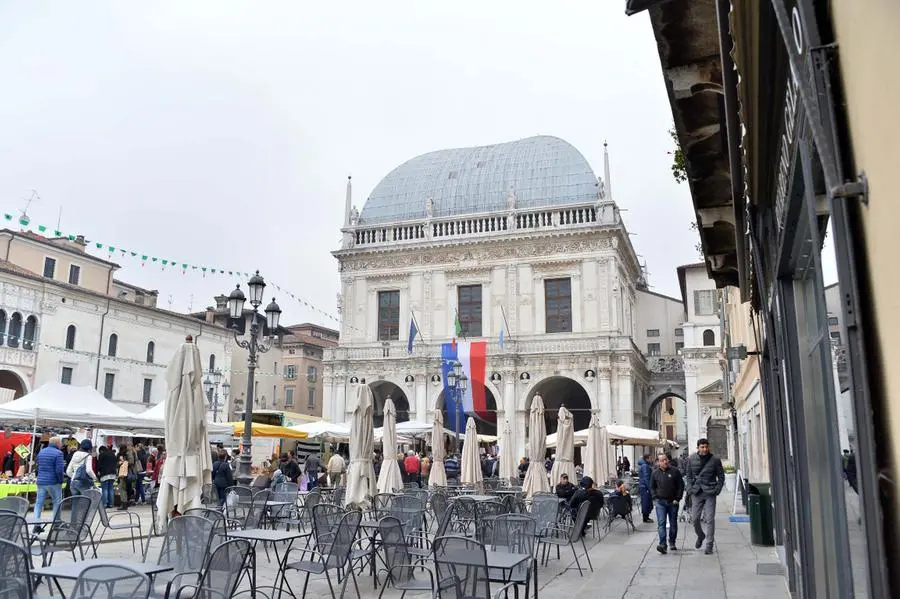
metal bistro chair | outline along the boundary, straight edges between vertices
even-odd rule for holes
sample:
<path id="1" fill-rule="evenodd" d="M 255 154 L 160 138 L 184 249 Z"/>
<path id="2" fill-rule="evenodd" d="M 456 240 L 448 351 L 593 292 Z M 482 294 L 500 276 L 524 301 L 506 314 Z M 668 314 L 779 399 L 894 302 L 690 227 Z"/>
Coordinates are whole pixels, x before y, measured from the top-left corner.
<path id="1" fill-rule="evenodd" d="M 487 544 L 490 542 L 490 535 L 494 519 L 503 513 L 503 504 L 499 501 L 480 501 L 475 504 L 475 535 L 479 542 Z"/>
<path id="2" fill-rule="evenodd" d="M 301 510 L 299 516 L 302 526 L 309 525 L 312 530 L 312 511 L 315 506 L 320 504 L 322 498 L 321 491 L 314 489 L 307 494 Z"/>
<path id="3" fill-rule="evenodd" d="M 175 594 L 175 598 L 180 598 L 184 590 L 192 591 L 190 596 L 200 599 L 229 599 L 238 595 L 250 592 L 249 590 L 238 593 L 237 588 L 246 565 L 251 549 L 251 543 L 243 538 L 225 542 L 215 548 L 212 552 L 202 571 L 198 573 L 197 584 L 184 584 L 178 587 Z"/>
<path id="4" fill-rule="evenodd" d="M 42 567 L 50 565 L 55 554 L 61 552 L 71 553 L 74 562 L 77 558 L 75 552 L 77 548 L 82 560 L 85 558 L 83 538 L 89 536 L 83 529 L 88 528 L 86 520 L 91 508 L 91 498 L 83 496 L 72 496 L 63 499 L 58 510 L 54 515 L 55 519 L 45 534 L 40 534 L 32 537 L 31 554 L 36 557 L 40 555 Z M 68 518 L 62 516 L 68 507 Z"/>
<path id="5" fill-rule="evenodd" d="M 303 557 L 297 561 L 286 560 L 285 570 L 295 570 L 306 574 L 301 599 L 305 598 L 310 574 L 324 574 L 329 587 L 332 599 L 336 599 L 329 571 L 335 571 L 339 573 L 348 565 L 361 518 L 361 512 L 353 511 L 344 514 L 335 530 L 331 535 L 331 541 L 323 551 L 317 551 L 309 548 L 299 549 L 293 549 L 287 557 L 296 552 L 300 553 Z M 343 597 L 348 580 L 352 577 L 357 596 L 361 596 L 353 567 L 344 576 L 340 597 Z M 284 574 L 281 578 L 280 596 L 285 580 Z M 325 506 L 317 506 L 318 509 Z"/>
<path id="6" fill-rule="evenodd" d="M 171 566 L 174 570 L 166 575 L 167 581 L 165 595 L 169 594 L 171 587 L 185 575 L 195 575 L 202 570 L 208 556 L 212 540 L 214 528 L 214 522 L 198 516 L 183 515 L 170 519 L 157 560 L 157 564 Z"/>
<path id="7" fill-rule="evenodd" d="M 447 493 L 443 491 L 433 492 L 430 498 L 429 507 L 434 517 L 431 521 L 439 523 L 449 508 L 449 501 Z"/>
<path id="8" fill-rule="evenodd" d="M 434 594 L 435 588 L 434 574 L 431 570 L 420 566 L 425 558 L 416 558 L 410 554 L 401 523 L 396 517 L 387 516 L 379 520 L 379 531 L 383 549 L 386 578 L 379 595 L 380 599 L 390 584 L 396 590 L 401 591 L 401 599 L 407 591 L 419 592 L 426 591 Z M 415 568 L 421 568 L 427 574 L 428 579 L 417 579 L 415 575 Z"/>
<path id="9" fill-rule="evenodd" d="M 476 518 L 475 508 L 476 504 L 475 500 L 465 496 L 459 496 L 454 499 L 452 503 L 454 514 L 454 518 L 450 528 L 453 532 L 468 536 L 470 528 L 474 529 Z"/>
<path id="10" fill-rule="evenodd" d="M 293 493 L 295 499 L 299 492 L 299 487 L 298 483 L 288 482 L 284 482 L 277 484 L 273 490 L 276 493 Z"/>
<path id="11" fill-rule="evenodd" d="M 484 545 L 472 539 L 456 536 L 446 536 L 435 539 L 434 556 L 437 579 L 441 588 L 439 592 L 442 599 L 498 599 L 508 590 L 516 587 L 514 582 L 503 584 L 492 597 L 486 551 Z"/>
<path id="12" fill-rule="evenodd" d="M 336 528 L 345 514 L 344 509 L 338 506 L 330 504 L 318 504 L 312 510 L 312 528 L 316 551 L 322 553 L 326 551 L 332 540 L 333 533 Z"/>
<path id="13" fill-rule="evenodd" d="M 23 548 L 27 545 L 28 534 L 26 521 L 23 517 L 9 510 L 0 510 L 0 539 L 12 542 Z"/>
<path id="14" fill-rule="evenodd" d="M 133 551 L 136 551 L 136 543 L 135 530 L 137 530 L 137 535 L 140 539 L 142 529 L 140 517 L 137 513 L 129 511 L 117 512 L 110 516 L 107 511 L 104 505 L 98 504 L 98 511 L 100 518 L 100 525 L 103 529 L 95 540 L 94 544 L 94 557 L 97 558 L 97 546 L 102 540 L 107 530 L 128 530 L 130 533 Z M 114 522 L 114 520 L 123 518 L 127 518 L 127 522 Z M 142 549 L 142 554 L 145 555 L 144 543 L 141 543 Z"/>
<path id="15" fill-rule="evenodd" d="M 581 543 L 591 571 L 593 572 L 593 568 L 584 539 L 582 531 L 587 521 L 590 504 L 587 500 L 579 505 L 573 524 L 561 524 L 540 538 L 538 542 L 548 545 L 554 545 L 558 547 L 567 545 L 571 547 L 580 575 L 584 576 L 575 545 L 580 541 Z"/>
<path id="16" fill-rule="evenodd" d="M 372 502 L 372 508 L 375 518 L 379 520 L 389 514 L 394 494 L 390 493 L 379 493 L 374 496 Z"/>
<path id="17" fill-rule="evenodd" d="M 606 498 L 608 519 L 605 527 L 607 532 L 610 531 L 616 519 L 620 518 L 624 520 L 629 534 L 636 529 L 632 519 L 633 505 L 631 498 L 627 496 L 612 495 Z"/>
<path id="18" fill-rule="evenodd" d="M 72 599 L 148 599 L 151 589 L 151 583 L 149 577 L 144 574 L 123 565 L 94 565 L 83 570 L 76 581 L 73 592 L 68 596 Z"/>
<path id="19" fill-rule="evenodd" d="M 21 546 L 9 540 L 0 539 L 0 597 L 7 599 L 32 599 L 33 595 L 31 575 L 31 558 L 27 550 Z"/>
<path id="20" fill-rule="evenodd" d="M 227 522 L 225 517 L 221 510 L 212 508 L 190 508 L 182 515 L 189 516 L 198 516 L 204 518 L 213 522 L 213 535 L 212 546 L 216 546 L 227 541 L 227 535 L 228 531 Z"/>
<path id="21" fill-rule="evenodd" d="M 271 493 L 269 490 L 265 489 L 256 492 L 252 497 L 251 503 L 242 526 L 245 529 L 250 529 L 261 528 L 266 516 L 268 508 L 267 503 L 270 499 Z"/>
<path id="22" fill-rule="evenodd" d="M 242 525 L 252 504 L 253 496 L 253 489 L 241 486 L 233 486 L 226 489 L 225 515 L 229 522 L 238 525 Z"/>
<path id="23" fill-rule="evenodd" d="M 525 585 L 525 597 L 528 598 L 533 570 L 532 568 L 535 553 L 536 533 L 536 521 L 532 516 L 517 514 L 502 514 L 494 519 L 492 525 L 490 546 L 492 551 L 498 551 L 532 556 L 532 562 L 520 565 L 508 573 L 491 569 L 490 574 L 492 582 L 512 582 L 518 585 Z M 518 598 L 518 586 L 515 593 Z"/>
<path id="24" fill-rule="evenodd" d="M 99 488 L 92 488 L 83 492 L 82 495 L 90 498 L 90 505 L 89 510 L 85 517 L 85 523 L 86 525 L 82 531 L 80 541 L 84 542 L 89 540 L 95 557 L 96 557 L 96 544 L 93 533 L 94 523 L 102 501 L 102 494 Z"/>
<path id="25" fill-rule="evenodd" d="M 18 496 L 8 496 L 6 497 L 0 498 L 0 510 L 5 510 L 13 512 L 24 518 L 28 514 L 29 502 L 26 498 Z"/>
<path id="26" fill-rule="evenodd" d="M 289 505 L 279 506 L 270 511 L 270 521 L 274 529 L 279 525 L 284 525 L 289 530 L 291 526 L 297 526 L 298 531 L 302 523 L 299 509 L 297 505 L 297 491 L 285 486 L 286 485 L 294 486 L 296 483 L 282 483 L 276 487 L 272 494 L 272 501 L 284 502 Z"/>

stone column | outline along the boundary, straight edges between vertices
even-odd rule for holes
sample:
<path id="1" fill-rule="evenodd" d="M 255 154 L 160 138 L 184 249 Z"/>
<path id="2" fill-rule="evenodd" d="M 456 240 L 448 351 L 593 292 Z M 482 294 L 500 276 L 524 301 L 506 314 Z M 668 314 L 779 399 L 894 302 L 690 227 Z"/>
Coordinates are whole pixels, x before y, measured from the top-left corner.
<path id="1" fill-rule="evenodd" d="M 618 394 L 615 412 L 615 423 L 631 426 L 634 424 L 633 411 L 633 392 L 634 388 L 632 374 L 630 367 L 626 366 L 619 366 L 617 369 L 617 390 Z"/>
<path id="2" fill-rule="evenodd" d="M 599 405 L 601 422 L 605 424 L 612 424 L 614 420 L 612 396 L 611 391 L 611 370 L 607 367 L 602 367 L 598 369 L 599 395 Z"/>
<path id="3" fill-rule="evenodd" d="M 501 421 L 498 414 L 498 435 L 501 433 L 507 421 L 509 422 L 511 437 L 511 449 L 514 450 L 519 447 L 519 440 L 524 436 L 522 430 L 517 426 L 516 415 L 516 402 L 515 391 L 516 373 L 513 368 L 505 368 L 502 372 L 503 381 L 502 402 L 503 420 Z M 520 456 L 516 455 L 516 463 Z"/>
<path id="4" fill-rule="evenodd" d="M 339 423 L 346 421 L 346 389 L 347 385 L 346 381 L 346 377 L 335 377 L 335 389 L 332 422 Z"/>
<path id="5" fill-rule="evenodd" d="M 689 451 L 693 451 L 696 446 L 696 442 L 701 437 L 700 424 L 701 415 L 699 403 L 696 392 L 697 390 L 697 365 L 689 362 L 685 360 L 684 368 L 687 427 L 688 445 Z"/>
<path id="6" fill-rule="evenodd" d="M 426 423 L 431 421 L 428 411 L 427 400 L 427 377 L 425 373 L 415 375 L 414 387 L 416 416 L 415 420 Z"/>

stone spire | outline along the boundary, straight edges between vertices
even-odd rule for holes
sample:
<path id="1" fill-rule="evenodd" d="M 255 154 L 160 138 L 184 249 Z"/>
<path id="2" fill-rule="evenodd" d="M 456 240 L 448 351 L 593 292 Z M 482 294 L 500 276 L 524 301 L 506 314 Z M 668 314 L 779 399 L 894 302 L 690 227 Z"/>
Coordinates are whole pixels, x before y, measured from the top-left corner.
<path id="1" fill-rule="evenodd" d="M 611 190 L 610 168 L 608 150 L 607 143 L 608 142 L 604 141 L 604 168 L 605 198 L 611 201 L 612 197 Z"/>
<path id="2" fill-rule="evenodd" d="M 352 176 L 348 175 L 347 180 L 346 194 L 345 207 L 345 213 L 344 228 L 351 226 L 352 195 L 352 184 L 351 180 Z"/>

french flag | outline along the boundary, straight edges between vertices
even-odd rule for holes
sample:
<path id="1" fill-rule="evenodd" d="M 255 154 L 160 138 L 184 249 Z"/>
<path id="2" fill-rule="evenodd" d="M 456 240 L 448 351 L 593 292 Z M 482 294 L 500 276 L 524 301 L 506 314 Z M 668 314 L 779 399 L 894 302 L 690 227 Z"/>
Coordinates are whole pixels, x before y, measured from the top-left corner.
<path id="1" fill-rule="evenodd" d="M 461 362 L 463 371 L 468 378 L 468 385 L 462 399 L 461 414 L 458 420 L 462 429 L 465 425 L 466 415 L 471 414 L 484 421 L 494 422 L 496 415 L 488 411 L 485 388 L 486 356 L 487 343 L 483 341 L 457 341 L 442 344 L 441 353 L 445 403 L 449 415 L 456 406 L 454 392 L 449 389 L 447 383 L 447 376 L 451 370 L 450 363 L 455 360 Z M 446 427 L 455 431 L 457 419 L 451 416 L 450 422 L 445 422 Z"/>

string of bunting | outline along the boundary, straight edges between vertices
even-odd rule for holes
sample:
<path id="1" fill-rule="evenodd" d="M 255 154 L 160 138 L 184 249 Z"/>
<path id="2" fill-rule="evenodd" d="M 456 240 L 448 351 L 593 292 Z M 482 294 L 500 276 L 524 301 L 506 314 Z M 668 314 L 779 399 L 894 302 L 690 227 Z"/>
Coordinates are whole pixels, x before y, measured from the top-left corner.
<path id="1" fill-rule="evenodd" d="M 204 278 L 207 274 L 219 276 L 250 278 L 253 274 L 245 271 L 198 265 L 192 262 L 156 256 L 149 253 L 127 249 L 94 240 L 84 239 L 85 243 L 91 248 L 100 251 L 106 251 L 110 257 L 121 257 L 139 260 L 144 268 L 148 262 L 152 265 L 159 265 L 162 269 L 181 270 L 183 275 L 189 273 L 200 273 Z M 34 226 L 28 218 L 23 216 L 16 218 L 12 213 L 3 213 L 3 219 L 7 222 L 15 221 L 24 229 L 42 237 L 65 239 L 72 241 L 78 240 L 78 235 L 68 234 L 55 228 L 39 224 Z M 284 287 L 270 280 L 268 284 L 272 285 L 275 289 L 291 298 L 309 310 L 334 322 L 340 327 L 342 323 L 340 317 L 321 309 L 302 297 L 295 294 Z M 358 328 L 346 324 L 346 328 L 361 332 Z"/>

